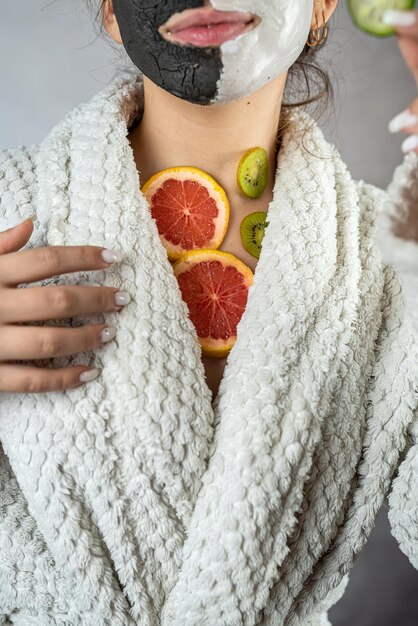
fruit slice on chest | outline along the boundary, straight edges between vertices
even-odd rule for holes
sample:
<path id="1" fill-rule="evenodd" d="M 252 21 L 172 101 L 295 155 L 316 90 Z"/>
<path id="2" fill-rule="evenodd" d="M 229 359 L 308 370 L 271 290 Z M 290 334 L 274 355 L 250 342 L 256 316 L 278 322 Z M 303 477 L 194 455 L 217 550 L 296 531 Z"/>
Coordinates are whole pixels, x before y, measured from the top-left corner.
<path id="1" fill-rule="evenodd" d="M 219 248 L 224 238 L 228 227 L 230 208 L 226 192 L 209 174 L 195 167 L 179 166 L 166 169 L 156 173 L 144 183 L 141 189 L 149 204 L 152 216 L 155 220 L 161 240 L 171 261 L 178 259 L 189 250 L 208 248 Z"/>
<path id="2" fill-rule="evenodd" d="M 247 150 L 241 158 L 238 165 L 237 172 L 237 182 L 240 189 L 244 195 L 253 198 L 258 198 L 263 192 L 268 181 L 269 165 L 267 151 L 261 147 L 257 147 Z"/>
<path id="3" fill-rule="evenodd" d="M 263 211 L 257 211 L 259 212 L 254 212 L 246 216 L 242 221 L 240 227 L 240 233 L 242 242 L 246 250 L 254 257 L 259 258 L 266 227 L 268 223 L 266 219 L 268 213 Z"/>
<path id="4" fill-rule="evenodd" d="M 174 274 L 178 281 L 182 297 L 188 306 L 190 318 L 195 326 L 203 354 L 207 356 L 222 357 L 226 356 L 236 341 L 237 333 L 237 326 L 244 312 L 247 301 L 249 288 L 253 282 L 253 271 L 234 255 L 223 251 L 208 249 L 201 249 L 188 252 L 179 259 L 173 266 Z"/>

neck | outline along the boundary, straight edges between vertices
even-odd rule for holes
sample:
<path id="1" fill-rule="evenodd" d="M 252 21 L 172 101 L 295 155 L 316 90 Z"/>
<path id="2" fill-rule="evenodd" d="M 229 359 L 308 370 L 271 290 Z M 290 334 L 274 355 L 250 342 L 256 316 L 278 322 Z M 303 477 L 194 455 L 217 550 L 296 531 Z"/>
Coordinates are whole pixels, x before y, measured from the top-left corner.
<path id="1" fill-rule="evenodd" d="M 141 121 L 132 131 L 129 136 L 142 186 L 152 174 L 169 167 L 185 165 L 194 166 L 203 170 L 215 178 L 226 191 L 233 209 L 234 200 L 243 202 L 236 183 L 236 172 L 239 160 L 245 151 L 254 146 L 264 147 L 269 155 L 269 178 L 266 188 L 259 200 L 271 200 L 277 162 L 277 142 L 281 104 L 286 77 L 286 73 L 281 75 L 248 97 L 229 103 L 206 106 L 187 102 L 162 89 L 144 76 L 144 113 Z"/>

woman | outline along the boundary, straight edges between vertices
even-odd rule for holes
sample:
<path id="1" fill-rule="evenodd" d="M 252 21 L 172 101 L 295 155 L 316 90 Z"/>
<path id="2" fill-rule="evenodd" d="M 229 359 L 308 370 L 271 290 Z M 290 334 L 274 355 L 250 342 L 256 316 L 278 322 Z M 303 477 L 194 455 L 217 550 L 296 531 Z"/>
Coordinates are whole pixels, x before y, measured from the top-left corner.
<path id="1" fill-rule="evenodd" d="M 120 42 L 143 74 L 119 78 L 87 103 L 75 109 L 38 145 L 3 152 L 0 167 L 0 214 L 4 228 L 34 210 L 38 219 L 30 250 L 19 251 L 33 232 L 29 221 L 2 235 L 0 319 L 2 352 L 0 442 L 0 614 L 4 624 L 214 625 L 328 625 L 327 611 L 343 594 L 353 562 L 367 539 L 384 498 L 388 496 L 392 531 L 413 564 L 418 567 L 417 499 L 418 405 L 417 339 L 406 313 L 400 280 L 374 244 L 375 226 L 381 220 L 381 244 L 409 245 L 416 258 L 416 153 L 408 154 L 396 173 L 389 194 L 352 178 L 337 151 L 305 113 L 280 109 L 287 71 L 334 11 L 338 0 L 215 2 L 108 0 L 103 7 L 103 23 L 113 40 Z M 196 333 L 140 186 L 157 170 L 187 163 L 210 172 L 225 188 L 231 204 L 231 221 L 221 248 L 252 264 L 255 276 L 235 342 L 227 360 L 203 360 Z M 265 146 L 272 168 L 265 192 L 256 202 L 238 195 L 234 176 L 240 155 L 251 146 Z M 251 211 L 268 209 L 269 219 L 258 264 L 247 255 L 237 235 L 237 221 Z M 228 16 L 235 24 L 208 32 L 189 29 L 187 45 L 176 27 L 194 10 L 215 22 L 221 10 L 239 9 Z M 418 29 L 404 27 L 403 51 L 412 68 L 417 52 L 408 46 Z M 384 213 L 397 216 L 397 235 L 384 230 Z M 101 371 L 82 365 L 85 350 Z M 43 358 L 54 358 L 54 367 L 44 368 Z M 16 284 L 42 283 L 16 290 Z M 96 352 L 100 339 L 110 343 Z M 91 383 L 80 385 L 80 373 Z"/>

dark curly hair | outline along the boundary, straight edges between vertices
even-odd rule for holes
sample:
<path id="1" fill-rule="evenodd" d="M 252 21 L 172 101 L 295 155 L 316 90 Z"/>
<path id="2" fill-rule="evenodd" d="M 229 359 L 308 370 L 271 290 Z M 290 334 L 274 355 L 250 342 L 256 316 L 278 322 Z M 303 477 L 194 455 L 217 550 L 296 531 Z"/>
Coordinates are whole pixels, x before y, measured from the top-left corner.
<path id="1" fill-rule="evenodd" d="M 298 58 L 289 69 L 281 106 L 287 109 L 293 109 L 299 107 L 304 107 L 317 102 L 315 112 L 319 118 L 334 102 L 335 98 L 333 86 L 327 71 L 322 68 L 318 61 L 318 51 L 323 49 L 329 39 L 329 25 L 327 25 L 328 35 L 324 42 L 313 47 L 306 44 Z M 106 0 L 84 0 L 94 17 L 94 23 L 98 33 L 102 36 L 107 36 L 101 20 L 102 6 Z"/>

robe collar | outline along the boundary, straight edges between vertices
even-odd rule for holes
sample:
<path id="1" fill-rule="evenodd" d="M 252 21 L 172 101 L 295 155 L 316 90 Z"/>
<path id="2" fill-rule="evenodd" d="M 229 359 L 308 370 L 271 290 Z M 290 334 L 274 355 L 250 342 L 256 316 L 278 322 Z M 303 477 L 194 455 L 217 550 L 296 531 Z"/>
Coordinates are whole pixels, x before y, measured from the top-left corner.
<path id="1" fill-rule="evenodd" d="M 314 365 L 318 370 L 318 385 L 323 384 L 330 368 L 337 365 L 334 341 L 344 346 L 355 314 L 356 289 L 360 270 L 358 243 L 358 200 L 355 186 L 348 172 L 336 161 L 334 147 L 325 140 L 321 131 L 310 116 L 299 111 L 288 112 L 276 169 L 273 197 L 268 207 L 269 225 L 266 229 L 262 249 L 248 296 L 247 305 L 237 330 L 237 340 L 228 357 L 215 405 L 215 412 L 229 405 L 238 389 L 259 410 L 259 397 L 278 397 L 285 373 L 298 352 L 304 336 L 332 290 L 337 289 L 352 305 L 346 312 L 344 330 L 334 323 L 340 314 L 335 309 L 329 310 L 328 349 Z M 140 189 L 141 182 L 127 134 L 143 115 L 144 97 L 142 75 L 119 77 L 89 101 L 73 110 L 48 136 L 41 147 L 40 190 L 40 213 L 47 216 L 47 245 L 94 244 L 122 250 L 126 262 L 105 273 L 94 273 L 101 284 L 122 285 L 130 265 L 138 269 L 131 307 L 147 308 L 145 318 L 152 318 L 152 283 L 162 282 L 170 285 L 170 298 L 162 301 L 168 319 L 178 316 L 182 331 L 177 337 L 167 328 L 164 344 L 154 348 L 189 355 L 189 366 L 198 374 L 199 392 L 209 415 L 211 393 L 206 384 L 197 338 L 147 203 Z M 349 198 L 350 212 L 337 205 L 336 166 L 345 183 L 344 194 Z M 261 388 L 254 384 L 254 366 L 270 372 Z M 138 310 L 138 321 L 144 318 L 144 311 Z M 65 137 L 65 144 L 60 151 L 58 143 Z"/>

